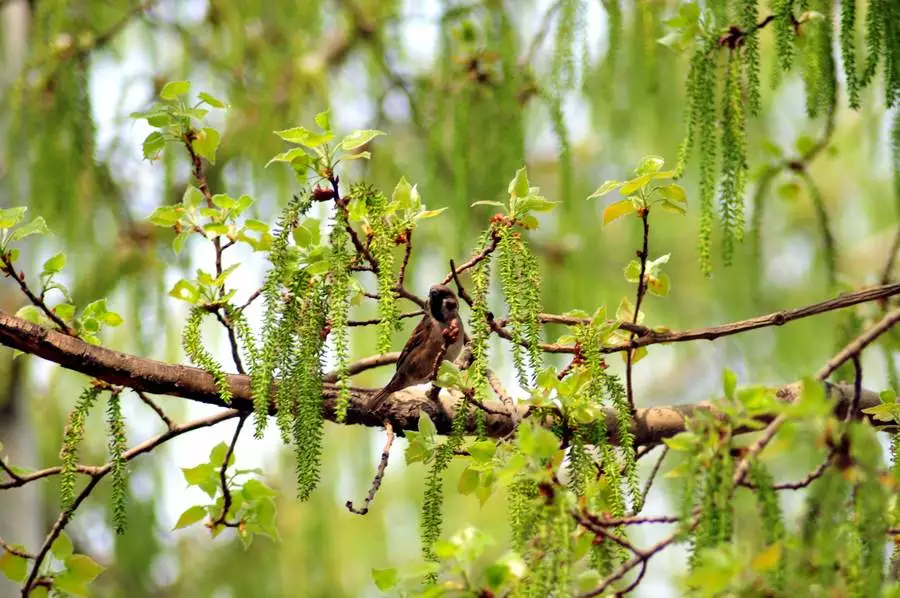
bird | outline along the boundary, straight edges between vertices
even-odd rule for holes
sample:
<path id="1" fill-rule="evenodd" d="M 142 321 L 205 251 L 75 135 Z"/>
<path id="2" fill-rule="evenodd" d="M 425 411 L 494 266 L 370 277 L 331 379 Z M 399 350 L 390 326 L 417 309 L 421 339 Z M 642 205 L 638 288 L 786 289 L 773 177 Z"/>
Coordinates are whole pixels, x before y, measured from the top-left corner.
<path id="1" fill-rule="evenodd" d="M 449 342 L 443 360 L 453 361 L 458 357 L 465 342 L 465 332 L 458 310 L 458 298 L 451 289 L 441 284 L 434 284 L 429 290 L 427 309 L 406 343 L 398 359 L 395 372 L 392 378 L 384 388 L 367 403 L 368 410 L 377 410 L 390 395 L 402 389 L 429 381 L 433 373 L 435 361 L 444 347 L 445 336 Z"/>

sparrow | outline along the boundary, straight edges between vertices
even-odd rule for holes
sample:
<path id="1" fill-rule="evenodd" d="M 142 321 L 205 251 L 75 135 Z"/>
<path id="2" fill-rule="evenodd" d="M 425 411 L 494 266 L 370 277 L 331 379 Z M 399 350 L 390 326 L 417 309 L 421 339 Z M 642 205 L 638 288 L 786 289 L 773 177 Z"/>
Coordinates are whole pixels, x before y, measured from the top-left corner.
<path id="1" fill-rule="evenodd" d="M 395 374 L 386 386 L 367 403 L 368 410 L 377 410 L 391 394 L 405 388 L 429 381 L 433 373 L 434 363 L 444 346 L 445 336 L 450 343 L 442 359 L 452 361 L 458 357 L 465 342 L 465 332 L 458 310 L 458 300 L 454 292 L 444 285 L 437 284 L 430 287 L 426 312 L 412 333 L 398 358 Z"/>

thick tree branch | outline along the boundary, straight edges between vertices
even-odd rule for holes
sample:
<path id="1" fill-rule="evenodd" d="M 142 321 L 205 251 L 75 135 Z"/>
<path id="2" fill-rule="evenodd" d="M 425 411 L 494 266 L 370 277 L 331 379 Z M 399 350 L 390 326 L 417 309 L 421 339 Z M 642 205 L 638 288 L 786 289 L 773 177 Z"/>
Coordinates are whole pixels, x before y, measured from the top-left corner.
<path id="1" fill-rule="evenodd" d="M 225 407 L 218 393 L 212 376 L 202 369 L 145 359 L 87 343 L 59 332 L 33 324 L 0 311 L 0 344 L 52 361 L 66 368 L 114 384 L 153 394 L 169 395 Z M 420 388 L 412 387 L 396 393 L 389 405 L 391 422 L 396 430 L 417 430 L 419 412 L 426 410 L 442 435 L 449 433 L 454 409 L 460 398 L 459 393 L 443 391 L 438 401 L 430 402 Z M 638 445 L 653 445 L 684 430 L 685 420 L 699 410 L 709 410 L 713 407 L 705 401 L 697 404 L 637 409 L 632 429 Z M 353 387 L 345 424 L 382 427 L 385 415 L 372 412 L 364 406 L 376 390 Z M 516 422 L 527 414 L 527 406 L 517 406 L 515 415 L 508 414 L 500 401 L 490 401 L 485 405 L 493 411 L 484 415 L 488 435 L 495 438 L 504 437 L 512 431 Z M 231 406 L 241 411 L 253 411 L 249 377 L 240 375 L 229 375 L 229 381 L 233 395 Z M 848 384 L 827 384 L 827 388 L 840 413 L 844 413 L 853 400 L 853 387 Z M 335 421 L 338 390 L 334 383 L 325 382 L 323 386 L 323 408 L 326 419 Z M 785 402 L 793 401 L 800 394 L 800 383 L 781 386 L 775 391 L 778 399 Z M 877 393 L 863 389 L 859 406 L 864 409 L 881 403 Z M 606 415 L 612 440 L 616 440 L 615 432 L 618 428 L 615 411 L 609 410 Z M 468 422 L 468 430 L 474 432 L 476 424 L 474 411 Z M 396 358 L 392 354 L 376 358 L 389 362 Z"/>

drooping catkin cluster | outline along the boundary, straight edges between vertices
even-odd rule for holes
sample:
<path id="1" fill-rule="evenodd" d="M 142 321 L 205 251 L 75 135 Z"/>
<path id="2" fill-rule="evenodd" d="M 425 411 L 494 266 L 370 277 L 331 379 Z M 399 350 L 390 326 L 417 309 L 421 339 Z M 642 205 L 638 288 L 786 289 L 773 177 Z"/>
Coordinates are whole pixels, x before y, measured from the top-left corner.
<path id="1" fill-rule="evenodd" d="M 286 300 L 283 290 L 287 287 L 295 287 L 302 292 L 305 286 L 298 278 L 303 278 L 301 273 L 295 273 L 295 260 L 290 243 L 291 233 L 298 224 L 299 218 L 306 213 L 311 206 L 311 199 L 308 193 L 293 197 L 278 219 L 269 253 L 271 267 L 265 276 L 262 292 L 265 304 L 262 326 L 262 346 L 255 368 L 251 368 L 251 389 L 254 406 L 255 437 L 261 438 L 267 424 L 271 391 L 276 370 L 283 370 L 287 352 L 281 349 L 292 346 L 290 342 L 299 323 L 295 302 Z M 276 402 L 278 408 L 277 421 L 284 443 L 289 442 L 291 411 L 280 409 L 291 391 L 287 388 L 280 388 Z"/>
<path id="2" fill-rule="evenodd" d="M 182 345 L 191 362 L 209 372 L 213 377 L 220 397 L 224 403 L 231 404 L 232 394 L 227 377 L 221 364 L 207 351 L 202 342 L 200 327 L 203 319 L 210 312 L 203 306 L 194 306 L 191 310 L 182 333 Z"/>
<path id="3" fill-rule="evenodd" d="M 472 270 L 472 298 L 473 302 L 469 326 L 469 345 L 472 357 L 472 362 L 469 368 L 470 380 L 476 396 L 480 400 L 485 400 L 487 393 L 487 373 L 489 364 L 488 347 L 488 342 L 491 332 L 488 322 L 488 292 L 490 280 L 490 272 L 491 260 L 489 255 Z M 481 240 L 480 246 L 484 247 L 488 241 L 485 235 Z"/>
<path id="4" fill-rule="evenodd" d="M 510 327 L 513 339 L 512 352 L 519 382 L 524 388 L 533 384 L 535 374 L 540 367 L 542 356 L 540 345 L 542 332 L 539 319 L 542 301 L 541 296 L 541 276 L 536 259 L 517 231 L 513 232 L 510 227 L 500 227 L 496 229 L 500 239 L 498 246 L 499 279 L 509 310 Z"/>
<path id="5" fill-rule="evenodd" d="M 124 456 L 127 446 L 126 426 L 121 408 L 120 391 L 116 390 L 110 393 L 107 405 L 108 444 L 109 458 L 111 465 L 111 479 L 112 483 L 111 496 L 113 511 L 113 525 L 117 534 L 123 534 L 127 526 L 126 515 L 127 475 L 127 464 Z"/>
<path id="6" fill-rule="evenodd" d="M 832 18 L 833 0 L 815 0 L 811 3 L 813 9 L 821 12 L 823 17 L 803 23 L 804 33 L 803 59 L 805 64 L 803 72 L 806 89 L 807 112 L 810 119 L 833 110 L 836 104 L 837 88 L 837 75 L 833 52 L 833 22 Z"/>
<path id="7" fill-rule="evenodd" d="M 512 595 L 519 597 L 536 597 L 559 595 L 568 595 L 570 591 L 573 542 L 572 536 L 575 524 L 570 512 L 574 504 L 569 493 L 555 492 L 547 485 L 536 519 L 535 532 L 531 539 L 526 561 L 529 566 L 529 573 Z"/>
<path id="8" fill-rule="evenodd" d="M 84 389 L 77 400 L 69 418 L 64 434 L 60 455 L 62 466 L 60 477 L 60 498 L 63 508 L 69 508 L 75 499 L 75 483 L 78 461 L 78 448 L 84 436 L 84 426 L 90 410 L 96 401 L 102 390 L 100 386 L 92 384 Z"/>
<path id="9" fill-rule="evenodd" d="M 693 551 L 691 555 L 691 565 L 694 569 L 700 564 L 704 549 L 711 548 L 730 541 L 733 533 L 732 473 L 733 462 L 727 441 L 711 455 L 706 455 L 708 460 L 702 469 L 700 478 L 699 523 L 693 535 Z"/>
<path id="10" fill-rule="evenodd" d="M 748 470 L 748 480 L 756 487 L 755 494 L 760 514 L 765 543 L 769 546 L 785 540 L 785 530 L 784 517 L 774 485 L 773 478 L 766 465 L 758 460 L 753 460 Z M 780 559 L 778 563 L 768 575 L 770 585 L 774 590 L 781 591 L 784 583 L 786 570 L 786 559 Z"/>
<path id="11" fill-rule="evenodd" d="M 349 197 L 364 201 L 371 226 L 369 248 L 378 265 L 377 277 L 379 298 L 378 311 L 380 322 L 377 328 L 376 350 L 380 353 L 386 353 L 392 350 L 393 333 L 399 328 L 397 293 L 395 274 L 395 261 L 393 252 L 397 233 L 388 223 L 385 218 L 389 203 L 385 195 L 373 186 L 361 183 L 351 185 Z"/>
<path id="12" fill-rule="evenodd" d="M 350 263 L 351 255 L 349 238 L 346 231 L 347 221 L 345 214 L 339 210 L 336 215 L 335 222 L 330 235 L 331 255 L 331 267 L 329 273 L 330 288 L 328 310 L 328 323 L 338 378 L 339 395 L 336 405 L 336 418 L 339 423 L 344 421 L 350 398 L 350 382 L 348 374 L 348 368 L 350 357 L 350 339 L 348 323 L 350 304 L 350 288 L 351 278 Z"/>

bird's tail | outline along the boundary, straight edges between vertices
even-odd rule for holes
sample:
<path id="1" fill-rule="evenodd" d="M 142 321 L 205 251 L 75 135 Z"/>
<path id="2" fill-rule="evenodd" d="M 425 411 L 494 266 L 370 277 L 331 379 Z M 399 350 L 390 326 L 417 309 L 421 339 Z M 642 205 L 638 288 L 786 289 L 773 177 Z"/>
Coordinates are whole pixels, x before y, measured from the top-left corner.
<path id="1" fill-rule="evenodd" d="M 370 399 L 366 405 L 366 409 L 369 411 L 375 411 L 380 408 L 388 396 L 392 395 L 392 390 L 386 385 L 380 392 Z"/>

